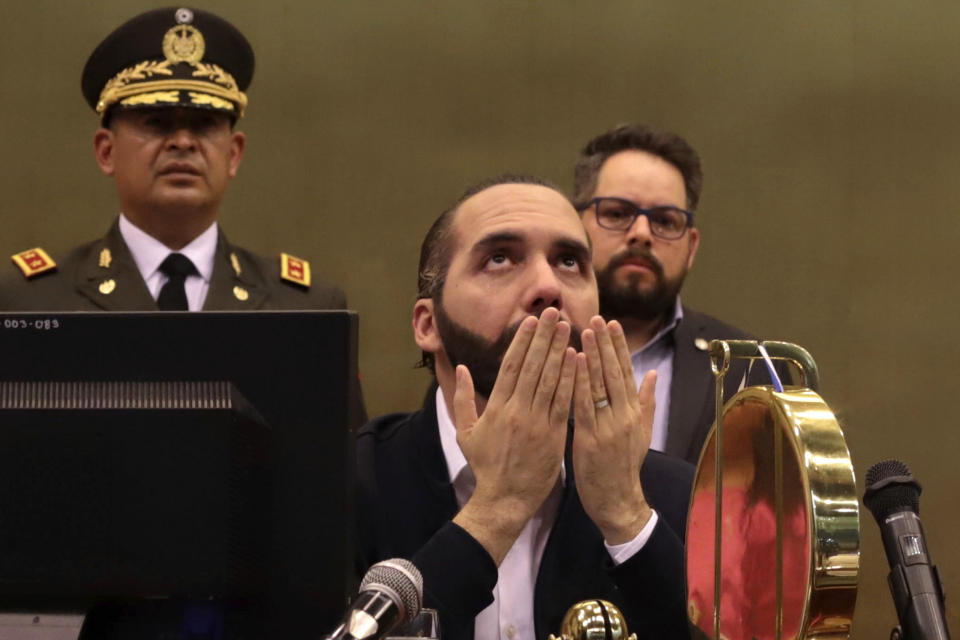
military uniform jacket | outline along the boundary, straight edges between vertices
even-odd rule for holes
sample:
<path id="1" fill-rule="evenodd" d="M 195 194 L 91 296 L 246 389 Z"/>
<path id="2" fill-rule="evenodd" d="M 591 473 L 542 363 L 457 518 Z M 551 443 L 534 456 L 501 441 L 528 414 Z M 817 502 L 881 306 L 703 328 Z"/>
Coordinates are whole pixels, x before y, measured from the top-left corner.
<path id="1" fill-rule="evenodd" d="M 157 305 L 149 292 L 115 221 L 105 237 L 76 248 L 59 263 L 56 271 L 40 274 L 28 280 L 14 266 L 8 277 L 0 278 L 0 311 L 142 311 L 157 310 Z M 203 310 L 316 309 L 341 309 L 346 307 L 345 295 L 338 287 L 313 279 L 312 286 L 306 287 L 281 279 L 279 259 L 270 261 L 229 243 L 221 230 L 218 235 L 215 262 Z"/>

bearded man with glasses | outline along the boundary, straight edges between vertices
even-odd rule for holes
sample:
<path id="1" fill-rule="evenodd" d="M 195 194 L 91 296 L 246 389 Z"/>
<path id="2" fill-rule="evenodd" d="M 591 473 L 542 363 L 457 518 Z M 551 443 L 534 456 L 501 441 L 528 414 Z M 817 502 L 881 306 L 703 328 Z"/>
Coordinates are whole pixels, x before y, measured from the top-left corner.
<path id="1" fill-rule="evenodd" d="M 747 333 L 682 305 L 678 296 L 687 273 L 694 263 L 701 236 L 695 225 L 695 213 L 702 186 L 701 164 L 697 153 L 682 137 L 640 125 L 624 125 L 602 134 L 586 144 L 575 166 L 573 200 L 593 245 L 593 262 L 598 280 L 600 312 L 605 318 L 617 320 L 623 325 L 637 382 L 651 369 L 657 370 L 656 406 L 651 447 L 696 463 L 715 415 L 714 386 L 707 349 L 711 339 L 751 339 Z M 735 393 L 747 371 L 742 361 L 736 361 L 727 377 L 725 399 Z M 750 383 L 759 384 L 769 379 L 751 376 Z"/>

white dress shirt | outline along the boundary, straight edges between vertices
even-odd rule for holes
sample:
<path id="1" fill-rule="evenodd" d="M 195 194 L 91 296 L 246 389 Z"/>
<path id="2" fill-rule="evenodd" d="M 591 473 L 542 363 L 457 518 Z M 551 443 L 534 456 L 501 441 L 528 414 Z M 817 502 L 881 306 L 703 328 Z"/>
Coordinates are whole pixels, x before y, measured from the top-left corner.
<path id="1" fill-rule="evenodd" d="M 672 334 L 683 318 L 681 303 L 678 296 L 672 317 L 656 335 L 644 346 L 631 354 L 631 359 L 634 376 L 638 388 L 646 373 L 652 369 L 657 371 L 657 383 L 655 391 L 656 410 L 654 417 L 650 448 L 659 451 L 664 451 L 666 446 L 669 414 L 675 344 Z"/>
<path id="2" fill-rule="evenodd" d="M 158 240 L 134 225 L 121 212 L 119 220 L 119 230 L 153 299 L 157 299 L 162 287 L 169 279 L 159 268 L 168 255 L 175 253 Z M 218 229 L 216 221 L 202 233 L 176 253 L 180 253 L 190 259 L 199 274 L 187 276 L 184 285 L 189 311 L 198 311 L 202 309 L 207 295 L 214 266 L 217 243 Z"/>
<path id="3" fill-rule="evenodd" d="M 534 617 L 534 591 L 544 549 L 562 500 L 565 470 L 562 466 L 560 475 L 551 492 L 534 516 L 526 525 L 498 568 L 498 581 L 493 593 L 494 602 L 475 618 L 474 640 L 535 640 Z M 439 387 L 436 393 L 436 405 L 440 438 L 450 479 L 458 504 L 462 508 L 470 498 L 476 486 L 476 480 L 456 440 L 456 430 Z M 651 536 L 658 518 L 654 511 L 651 518 L 635 539 L 620 545 L 606 545 L 614 563 L 619 565 L 640 550 Z"/>

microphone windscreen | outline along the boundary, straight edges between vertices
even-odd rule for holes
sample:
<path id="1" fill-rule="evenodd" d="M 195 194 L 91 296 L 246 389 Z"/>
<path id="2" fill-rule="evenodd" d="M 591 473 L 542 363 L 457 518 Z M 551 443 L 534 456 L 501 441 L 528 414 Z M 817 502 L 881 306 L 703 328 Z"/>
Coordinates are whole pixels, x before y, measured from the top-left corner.
<path id="1" fill-rule="evenodd" d="M 864 503 L 880 524 L 892 513 L 907 509 L 919 514 L 919 497 L 922 489 L 910 472 L 906 464 L 896 459 L 882 461 L 873 465 L 867 472 L 865 480 L 867 488 L 863 499 Z"/>
<path id="2" fill-rule="evenodd" d="M 893 459 L 888 459 L 876 463 L 867 470 L 865 481 L 868 487 L 882 480 L 896 476 L 908 476 L 912 478 L 912 474 L 906 464 L 899 460 Z"/>
<path id="3" fill-rule="evenodd" d="M 402 610 L 402 617 L 401 624 L 409 622 L 419 614 L 421 608 L 423 588 L 423 582 L 422 575 L 414 564 L 406 559 L 396 558 L 379 562 L 371 566 L 362 579 L 359 591 L 376 590 L 393 592 L 401 601 L 396 603 Z"/>

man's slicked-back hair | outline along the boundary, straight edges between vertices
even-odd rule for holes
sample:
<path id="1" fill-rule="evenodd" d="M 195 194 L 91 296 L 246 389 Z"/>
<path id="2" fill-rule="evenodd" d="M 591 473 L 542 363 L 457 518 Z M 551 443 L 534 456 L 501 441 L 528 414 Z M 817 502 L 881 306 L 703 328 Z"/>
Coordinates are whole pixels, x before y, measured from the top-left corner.
<path id="1" fill-rule="evenodd" d="M 504 173 L 478 182 L 469 187 L 434 221 L 422 242 L 418 268 L 417 299 L 433 299 L 437 305 L 441 303 L 443 290 L 454 249 L 452 226 L 456 213 L 463 203 L 475 195 L 495 186 L 507 184 L 524 184 L 542 186 L 552 189 L 563 195 L 559 188 L 548 180 L 529 174 Z M 417 366 L 426 367 L 434 373 L 434 361 L 433 354 L 422 352 L 422 357 Z"/>
<path id="2" fill-rule="evenodd" d="M 702 170 L 699 156 L 687 141 L 674 133 L 659 131 L 645 125 L 635 124 L 619 126 L 592 139 L 583 149 L 575 165 L 573 202 L 578 209 L 587 203 L 595 194 L 600 170 L 607 159 L 619 152 L 631 150 L 646 152 L 663 159 L 678 169 L 684 180 L 688 210 L 695 211 L 698 204 L 702 186 Z"/>

